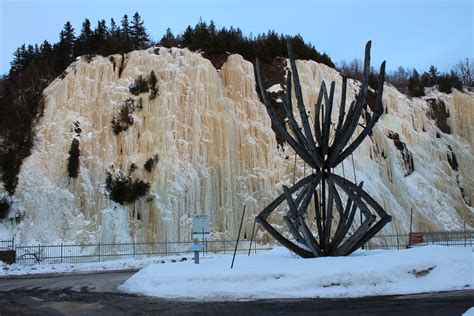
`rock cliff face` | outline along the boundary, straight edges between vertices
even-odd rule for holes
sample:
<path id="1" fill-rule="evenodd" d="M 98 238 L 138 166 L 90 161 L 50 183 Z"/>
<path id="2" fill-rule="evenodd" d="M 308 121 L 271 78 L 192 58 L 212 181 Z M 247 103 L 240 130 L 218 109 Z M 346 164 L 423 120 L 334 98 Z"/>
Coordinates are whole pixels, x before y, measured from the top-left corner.
<path id="1" fill-rule="evenodd" d="M 21 220 L 0 224 L 21 243 L 149 241 L 187 239 L 190 235 L 193 214 L 209 214 L 214 238 L 235 238 L 243 204 L 247 205 L 245 228 L 249 235 L 253 222 L 253 217 L 281 191 L 281 185 L 310 172 L 299 160 L 294 166 L 294 154 L 287 147 L 279 149 L 265 109 L 256 92 L 253 65 L 238 55 L 230 55 L 220 70 L 216 70 L 209 61 L 185 49 L 152 48 L 127 54 L 78 60 L 68 68 L 65 77 L 56 79 L 45 91 L 45 111 L 37 126 L 37 140 L 31 156 L 27 158 L 22 166 L 10 216 Z M 364 188 L 395 218 L 383 233 L 404 233 L 408 230 L 410 209 L 414 214 L 414 229 L 432 230 L 461 229 L 464 221 L 473 227 L 474 175 L 474 96 L 458 92 L 448 95 L 433 92 L 425 99 L 409 99 L 387 84 L 384 95 L 385 112 L 370 137 L 356 151 L 353 157 L 357 181 L 365 181 Z M 306 105 L 315 104 L 320 81 L 336 81 L 336 105 L 342 79 L 336 71 L 313 61 L 297 61 Z M 121 179 L 131 184 L 140 182 L 149 186 L 145 194 L 133 202 L 121 204 L 111 200 L 109 193 L 111 179 Z M 140 75 L 147 81 L 152 71 L 157 75 L 156 98 L 149 88 L 132 94 L 129 89 Z M 353 161 L 349 159 L 336 172 L 354 180 Z M 79 172 L 77 178 L 70 177 L 68 172 L 77 154 L 77 144 L 79 149 Z M 357 93 L 358 82 L 349 81 L 351 98 Z M 265 241 L 268 237 L 260 230 L 258 238 Z M 274 216 L 275 224 L 281 220 Z"/>

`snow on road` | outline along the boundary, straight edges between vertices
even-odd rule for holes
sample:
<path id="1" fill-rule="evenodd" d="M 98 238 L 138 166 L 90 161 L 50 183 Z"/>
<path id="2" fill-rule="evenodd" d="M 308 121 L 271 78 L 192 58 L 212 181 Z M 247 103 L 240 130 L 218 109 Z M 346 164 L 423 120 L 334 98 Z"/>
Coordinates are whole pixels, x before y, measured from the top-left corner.
<path id="1" fill-rule="evenodd" d="M 243 255 L 237 257 L 234 269 L 230 270 L 231 256 L 216 256 L 208 259 L 204 258 L 198 266 L 190 260 L 171 265 L 152 264 L 138 272 L 120 286 L 119 291 L 166 298 L 219 300 L 238 299 L 323 297 L 354 297 L 378 295 L 401 294 L 468 289 L 473 288 L 473 254 L 471 248 L 452 248 L 441 246 L 428 246 L 411 249 L 390 251 L 375 250 L 367 251 L 361 250 L 348 257 L 332 257 L 309 259 L 302 259 L 295 257 L 284 248 L 279 247 L 265 253 L 248 257 Z"/>

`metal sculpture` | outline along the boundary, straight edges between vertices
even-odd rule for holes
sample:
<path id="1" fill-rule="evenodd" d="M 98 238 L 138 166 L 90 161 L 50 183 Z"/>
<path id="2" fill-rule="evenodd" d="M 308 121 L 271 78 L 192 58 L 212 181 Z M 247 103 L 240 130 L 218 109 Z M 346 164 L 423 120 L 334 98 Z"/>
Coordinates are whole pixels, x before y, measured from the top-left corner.
<path id="1" fill-rule="evenodd" d="M 256 73 L 261 96 L 274 126 L 301 159 L 314 171 L 290 187 L 283 186 L 283 193 L 260 212 L 256 219 L 278 242 L 303 258 L 310 258 L 324 256 L 347 256 L 363 245 L 387 224 L 392 219 L 375 200 L 362 189 L 363 182 L 357 185 L 331 171 L 344 160 L 358 147 L 371 131 L 383 112 L 382 99 L 384 81 L 385 61 L 381 64 L 378 80 L 378 88 L 375 103 L 372 107 L 367 107 L 367 100 L 371 42 L 366 43 L 362 84 L 356 100 L 352 101 L 346 113 L 346 98 L 347 78 L 343 77 L 340 108 L 337 124 L 331 122 L 335 87 L 335 81 L 330 84 L 329 95 L 324 80 L 321 84 L 318 98 L 314 108 L 314 123 L 310 124 L 310 118 L 304 104 L 299 77 L 290 41 L 287 45 L 291 69 L 287 72 L 285 96 L 282 101 L 286 116 L 282 125 L 272 108 L 262 77 L 260 61 L 256 60 Z M 289 211 L 283 218 L 293 239 L 286 238 L 266 220 L 285 200 Z M 317 236 L 313 235 L 306 222 L 309 205 L 314 200 L 314 220 L 316 224 Z M 357 210 L 361 212 L 361 223 L 349 237 L 348 235 L 353 224 Z M 292 76 L 300 123 L 293 113 L 292 98 Z M 352 142 L 351 140 L 358 126 L 363 128 Z M 363 113 L 365 125 L 358 123 Z M 287 131 L 286 125 L 291 132 Z"/>

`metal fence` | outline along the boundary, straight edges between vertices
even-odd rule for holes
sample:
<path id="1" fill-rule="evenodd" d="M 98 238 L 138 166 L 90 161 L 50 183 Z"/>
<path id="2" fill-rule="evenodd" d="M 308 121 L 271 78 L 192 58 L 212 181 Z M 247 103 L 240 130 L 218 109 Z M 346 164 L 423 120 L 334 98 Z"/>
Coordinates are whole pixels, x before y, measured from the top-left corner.
<path id="1" fill-rule="evenodd" d="M 419 246 L 430 245 L 438 245 L 464 247 L 472 247 L 474 244 L 474 231 L 469 231 L 454 231 L 432 232 L 413 232 L 409 234 L 387 235 L 382 235 L 376 236 L 369 241 L 365 246 L 366 249 L 400 249 Z"/>
<path id="2" fill-rule="evenodd" d="M 384 249 L 388 250 L 401 249 L 407 248 L 408 243 L 409 239 L 409 235 L 407 234 L 400 235 L 382 235 L 373 237 L 369 242 L 364 245 L 363 249 Z"/>
<path id="3" fill-rule="evenodd" d="M 182 255 L 189 254 L 189 249 L 193 243 L 192 241 L 180 242 L 175 242 L 169 241 L 150 243 L 113 243 L 109 244 L 105 243 L 79 245 L 75 244 L 45 245 L 15 245 L 13 240 L 0 241 L 0 245 L 4 244 L 7 247 L 16 250 L 16 262 L 22 264 L 49 263 L 77 263 L 98 262 L 121 259 L 139 259 L 156 256 Z M 203 252 L 210 253 L 233 253 L 236 241 L 226 240 L 219 241 L 206 241 Z M 249 253 L 250 242 L 245 240 L 239 241 L 237 253 Z M 270 250 L 271 248 L 252 243 L 252 253 L 256 253 L 262 251 Z"/>
<path id="4" fill-rule="evenodd" d="M 193 243 L 192 241 L 179 242 L 169 241 L 150 243 L 104 243 L 80 245 L 76 244 L 44 245 L 16 245 L 14 240 L 0 240 L 0 248 L 10 248 L 16 250 L 16 262 L 22 264 L 49 263 L 76 263 L 97 262 L 121 259 L 138 259 L 155 256 L 182 255 L 189 253 L 189 249 Z M 442 245 L 447 246 L 474 247 L 474 231 L 451 231 L 449 232 L 416 232 L 409 234 L 387 235 L 376 236 L 364 245 L 364 249 L 402 249 L 412 247 L 428 245 Z M 228 240 L 217 240 L 215 241 L 206 241 L 204 252 L 229 254 L 234 251 L 236 241 Z M 238 246 L 237 253 L 248 253 L 250 244 L 249 240 L 240 240 Z M 272 247 L 252 243 L 252 253 L 268 250 Z"/>
<path id="5" fill-rule="evenodd" d="M 12 240 L 0 240 L 0 249 L 3 248 L 7 248 L 11 249 L 14 248 L 14 239 L 10 239 Z"/>

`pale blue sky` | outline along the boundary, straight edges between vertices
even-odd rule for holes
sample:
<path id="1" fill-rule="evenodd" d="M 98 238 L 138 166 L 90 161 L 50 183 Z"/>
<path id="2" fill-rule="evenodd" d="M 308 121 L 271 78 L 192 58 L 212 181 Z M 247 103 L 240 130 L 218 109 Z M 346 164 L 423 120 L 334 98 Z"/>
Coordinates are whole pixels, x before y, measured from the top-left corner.
<path id="1" fill-rule="evenodd" d="M 240 27 L 245 34 L 257 34 L 272 29 L 280 33 L 293 34 L 299 33 L 308 41 L 314 44 L 318 51 L 327 53 L 336 62 L 362 57 L 364 44 L 368 39 L 372 40 L 373 65 L 386 58 L 389 71 L 401 66 L 425 70 L 433 63 L 441 70 L 448 70 L 461 59 L 474 56 L 474 11 L 473 0 L 364 0 L 360 1 L 340 0 L 285 0 L 238 0 L 221 1 L 215 0 L 188 1 L 133 0 L 0 0 L 1 21 L 0 38 L 0 73 L 7 73 L 14 50 L 22 44 L 40 43 L 45 39 L 55 43 L 64 24 L 68 19 L 79 33 L 83 19 L 89 17 L 94 27 L 97 20 L 104 18 L 108 22 L 112 16 L 118 23 L 124 14 L 132 15 L 136 10 L 140 13 L 150 34 L 156 40 L 160 39 L 168 26 L 175 33 L 183 31 L 187 25 L 195 25 L 201 17 L 205 21 L 215 20 L 217 27 L 230 26 Z"/>

